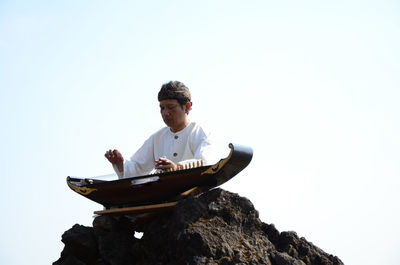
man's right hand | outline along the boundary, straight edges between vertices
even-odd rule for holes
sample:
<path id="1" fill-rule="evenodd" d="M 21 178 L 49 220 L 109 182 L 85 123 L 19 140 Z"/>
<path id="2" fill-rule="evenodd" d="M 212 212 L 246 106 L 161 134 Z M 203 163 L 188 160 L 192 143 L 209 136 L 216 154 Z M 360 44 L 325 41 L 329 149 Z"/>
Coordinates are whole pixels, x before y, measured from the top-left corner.
<path id="1" fill-rule="evenodd" d="M 115 150 L 109 150 L 105 153 L 105 157 L 109 160 L 108 161 L 114 165 L 116 165 L 119 171 L 122 172 L 123 172 L 123 165 L 124 159 L 120 151 L 113 149 Z"/>

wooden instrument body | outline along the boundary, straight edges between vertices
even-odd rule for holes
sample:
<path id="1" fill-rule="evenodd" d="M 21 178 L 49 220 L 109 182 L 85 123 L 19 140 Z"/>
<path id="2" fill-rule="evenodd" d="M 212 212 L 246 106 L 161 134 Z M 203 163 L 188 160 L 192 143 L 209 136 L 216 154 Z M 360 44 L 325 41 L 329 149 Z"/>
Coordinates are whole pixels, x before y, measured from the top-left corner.
<path id="1" fill-rule="evenodd" d="M 250 162 L 252 158 L 253 152 L 251 148 L 245 146 L 229 144 L 231 150 L 228 157 L 213 165 L 203 166 L 187 169 L 122 179 L 109 181 L 105 181 L 93 179 L 84 179 L 67 177 L 67 183 L 70 188 L 76 192 L 89 199 L 101 204 L 107 208 L 114 207 L 123 207 L 136 206 L 160 203 L 179 200 L 179 195 L 188 191 L 196 187 L 200 187 L 204 191 L 223 184 L 244 169 Z"/>

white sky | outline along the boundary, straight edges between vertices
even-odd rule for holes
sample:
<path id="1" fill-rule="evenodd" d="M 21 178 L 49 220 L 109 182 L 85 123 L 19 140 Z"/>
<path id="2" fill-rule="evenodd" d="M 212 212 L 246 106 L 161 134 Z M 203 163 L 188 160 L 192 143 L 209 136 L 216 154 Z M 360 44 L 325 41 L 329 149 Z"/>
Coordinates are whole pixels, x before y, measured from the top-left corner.
<path id="1" fill-rule="evenodd" d="M 67 175 L 87 177 L 113 172 L 103 155 L 106 149 L 118 147 L 128 158 L 149 135 L 164 126 L 160 117 L 156 96 L 161 84 L 171 80 L 181 80 L 191 89 L 194 104 L 190 119 L 207 123 L 228 153 L 227 143 L 232 142 L 254 147 L 254 158 L 248 168 L 222 187 L 250 199 L 259 211 L 262 221 L 275 224 L 279 231 L 294 231 L 330 254 L 337 255 L 346 264 L 398 264 L 400 260 L 398 248 L 400 235 L 400 196 L 398 192 L 400 172 L 400 91 L 400 3 L 394 1 L 163 1 L 95 1 L 0 1 L 0 69 L 1 179 L 0 264 L 48 264 L 58 259 L 63 246 L 60 240 L 62 233 L 76 223 L 91 226 L 93 211 L 101 209 L 99 205 L 73 193 L 65 184 Z"/>

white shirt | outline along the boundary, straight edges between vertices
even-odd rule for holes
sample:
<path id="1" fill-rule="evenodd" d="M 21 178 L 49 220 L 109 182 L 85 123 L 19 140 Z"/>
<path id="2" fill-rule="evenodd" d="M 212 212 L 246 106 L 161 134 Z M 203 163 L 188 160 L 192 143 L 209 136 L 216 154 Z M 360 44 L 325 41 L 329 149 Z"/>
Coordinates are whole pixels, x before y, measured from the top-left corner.
<path id="1" fill-rule="evenodd" d="M 122 174 L 114 164 L 114 169 L 118 175 L 119 178 L 126 178 L 148 174 L 155 168 L 155 160 L 161 157 L 164 157 L 179 165 L 182 165 L 203 159 L 205 165 L 211 163 L 212 157 L 210 134 L 204 130 L 201 126 L 194 122 L 190 122 L 189 125 L 180 131 L 175 133 L 172 132 L 169 127 L 165 127 L 160 130 L 148 138 L 135 154 L 128 160 L 124 160 L 124 171 Z"/>

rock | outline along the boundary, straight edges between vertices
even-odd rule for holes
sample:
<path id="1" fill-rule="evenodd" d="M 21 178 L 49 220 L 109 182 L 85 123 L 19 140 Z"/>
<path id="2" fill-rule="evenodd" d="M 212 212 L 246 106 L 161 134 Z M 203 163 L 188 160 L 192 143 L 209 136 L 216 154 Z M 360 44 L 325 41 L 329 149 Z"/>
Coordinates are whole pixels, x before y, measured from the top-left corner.
<path id="1" fill-rule="evenodd" d="M 97 247 L 97 242 L 95 236 L 93 232 L 93 228 L 80 225 L 76 224 L 69 230 L 65 232 L 62 236 L 62 241 L 65 245 L 65 247 L 61 254 L 61 258 L 53 264 L 89 264 L 96 260 L 99 255 Z"/>
<path id="2" fill-rule="evenodd" d="M 266 224 L 260 221 L 257 211 L 249 200 L 221 189 L 214 189 L 203 194 L 196 198 L 190 197 L 179 202 L 173 211 L 159 215 L 144 225 L 139 226 L 144 233 L 141 239 L 134 238 L 134 231 L 140 229 L 132 224 L 128 218 L 102 216 L 95 219 L 92 227 L 84 227 L 76 224 L 61 237 L 65 246 L 58 261 L 54 262 L 55 265 L 80 264 L 109 265 L 132 264 L 145 265 L 168 264 L 173 265 L 186 264 L 251 264 L 284 265 L 289 264 L 302 265 L 306 264 L 331 265 L 343 264 L 339 258 L 326 253 L 303 238 L 299 238 L 295 232 L 279 232 L 273 224 Z"/>

